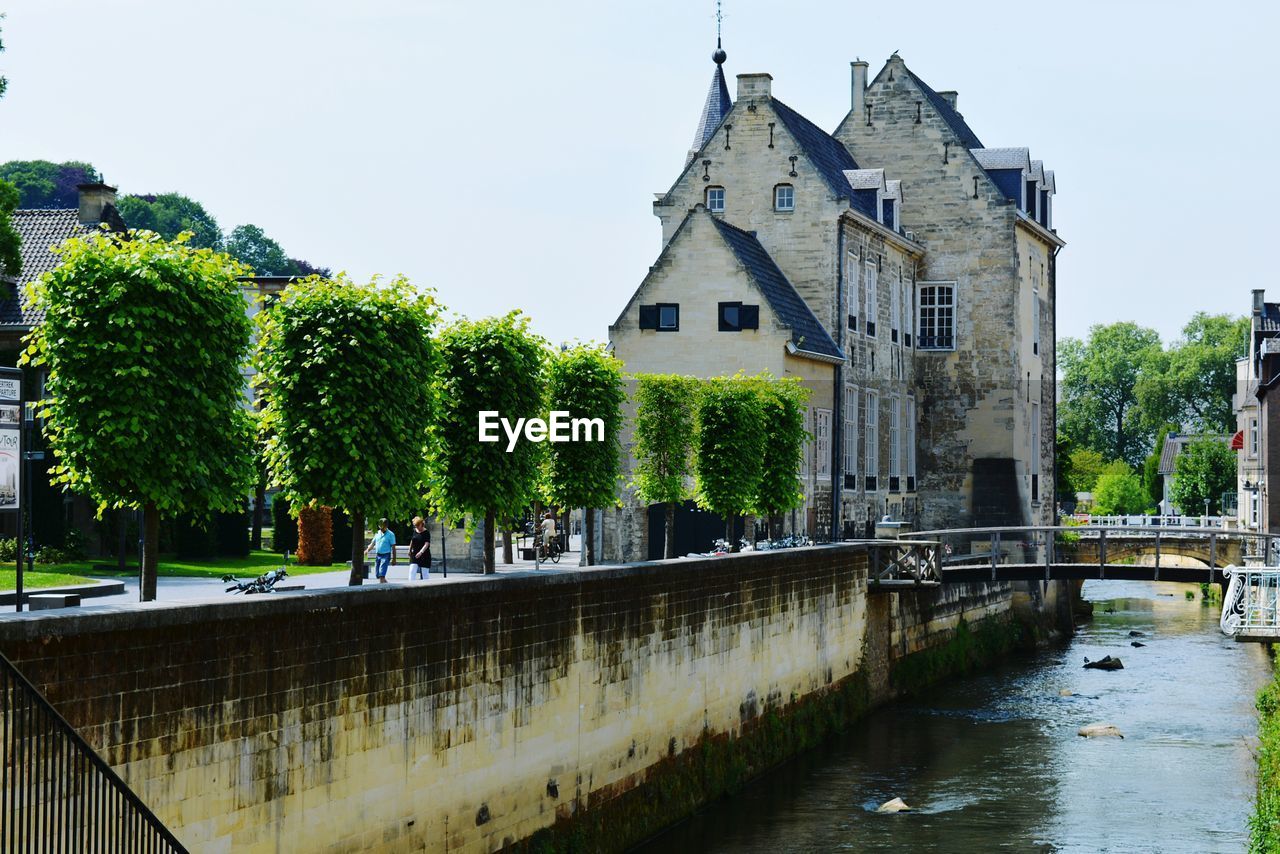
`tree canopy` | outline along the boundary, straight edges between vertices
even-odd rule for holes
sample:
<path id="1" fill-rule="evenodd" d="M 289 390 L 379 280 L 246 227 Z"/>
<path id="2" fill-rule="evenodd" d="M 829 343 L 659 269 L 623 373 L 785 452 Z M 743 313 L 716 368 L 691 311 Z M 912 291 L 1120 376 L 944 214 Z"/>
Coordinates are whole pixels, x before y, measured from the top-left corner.
<path id="1" fill-rule="evenodd" d="M 705 382 L 697 399 L 694 466 L 697 504 L 725 518 L 730 550 L 738 550 L 731 533 L 733 519 L 755 509 L 759 498 L 758 491 L 763 473 L 763 461 L 767 431 L 758 380 L 737 375 L 731 378 L 715 378 Z"/>
<path id="2" fill-rule="evenodd" d="M 809 393 L 797 378 L 775 379 L 763 376 L 759 391 L 761 398 L 760 405 L 765 427 L 765 442 L 761 475 L 754 504 L 756 512 L 771 518 L 800 505 L 804 496 L 798 474 L 807 436 L 805 428 L 805 414 Z"/>
<path id="3" fill-rule="evenodd" d="M 1100 476 L 1093 490 L 1093 512 L 1099 515 L 1129 515 L 1145 513 L 1149 506 L 1149 500 L 1139 478 L 1126 469 L 1119 471 L 1109 471 Z"/>
<path id="4" fill-rule="evenodd" d="M 12 215 L 19 202 L 19 194 L 16 188 L 10 183 L 0 180 L 0 275 L 16 277 L 21 272 L 22 266 L 20 249 L 21 245 L 21 237 L 14 228 L 11 221 Z"/>
<path id="5" fill-rule="evenodd" d="M 198 202 L 178 193 L 157 194 L 124 196 L 117 201 L 117 209 L 126 224 L 132 228 L 153 231 L 172 241 L 181 232 L 190 231 L 193 235 L 190 241 L 191 247 L 200 248 L 220 249 L 223 244 L 223 238 L 216 219 Z"/>
<path id="6" fill-rule="evenodd" d="M 243 270 L 227 256 L 189 246 L 184 239 L 168 241 L 151 232 L 131 232 L 124 236 L 97 232 L 65 242 L 58 250 L 64 263 L 28 287 L 27 301 L 45 313 L 45 322 L 34 329 L 23 361 L 48 367 L 46 396 L 40 407 L 55 462 L 50 471 L 53 481 L 96 500 L 101 508 L 142 507 L 148 533 L 143 566 L 143 598 L 155 598 L 155 537 L 159 516 L 239 509 L 254 483 L 253 426 L 245 401 L 242 373 L 249 345 L 250 326 L 241 289 L 235 279 Z"/>
<path id="7" fill-rule="evenodd" d="M 665 542 L 664 555 L 669 558 L 675 557 L 674 525 L 675 505 L 687 497 L 686 479 L 692 472 L 692 446 L 697 380 L 681 375 L 638 374 L 633 377 L 635 384 L 634 398 L 636 403 L 633 455 L 635 462 L 632 485 L 642 502 L 666 504 Z"/>
<path id="8" fill-rule="evenodd" d="M 547 353 L 546 342 L 528 330 L 528 318 L 516 311 L 499 318 L 460 320 L 445 329 L 439 337 L 441 365 L 437 375 L 438 415 L 432 425 L 433 462 L 430 484 L 432 503 L 448 518 L 484 516 L 484 572 L 495 572 L 493 547 L 496 519 L 516 516 L 532 502 L 536 492 L 543 445 L 519 440 L 509 452 L 505 436 L 496 442 L 478 442 L 478 412 L 494 411 L 514 425 L 518 419 L 540 417 L 544 410 L 544 364 Z"/>
<path id="9" fill-rule="evenodd" d="M 285 253 L 279 243 L 267 236 L 261 228 L 253 224 L 239 225 L 225 237 L 225 252 L 253 270 L 256 275 L 265 276 L 274 276 L 297 275 L 297 270 Z"/>
<path id="10" fill-rule="evenodd" d="M 416 289 L 402 276 L 385 285 L 375 280 L 362 285 L 341 277 L 332 280 L 313 277 L 291 284 L 274 304 L 259 313 L 258 380 L 266 402 L 261 415 L 269 476 L 295 508 L 309 505 L 339 508 L 351 514 L 357 542 L 353 547 L 352 583 L 359 583 L 364 516 L 373 513 L 406 516 L 423 509 L 421 484 L 425 480 L 429 426 L 434 412 L 435 349 L 430 336 L 440 311 L 432 295 Z"/>
<path id="11" fill-rule="evenodd" d="M 98 173 L 91 163 L 76 161 L 58 163 L 42 160 L 10 161 L 0 165 L 0 179 L 11 183 L 18 189 L 20 196 L 18 207 L 25 209 L 54 209 L 77 208 L 79 203 L 77 185 L 96 181 Z"/>
<path id="12" fill-rule="evenodd" d="M 1221 497 L 1224 492 L 1235 492 L 1237 455 L 1221 438 L 1205 437 L 1187 443 L 1177 458 L 1173 483 L 1170 488 L 1170 496 L 1173 502 L 1185 515 L 1197 515 L 1203 511 L 1205 498 L 1209 500 L 1209 509 L 1211 514 L 1221 513 Z"/>
<path id="13" fill-rule="evenodd" d="M 1154 426 L 1139 404 L 1136 389 L 1144 371 L 1160 353 L 1160 341 L 1157 332 L 1128 322 L 1092 326 L 1087 341 L 1068 338 L 1059 343 L 1058 354 L 1063 376 L 1059 417 L 1062 431 L 1076 444 L 1096 450 L 1106 459 L 1121 459 L 1132 465 L 1140 463 L 1152 438 Z"/>
<path id="14" fill-rule="evenodd" d="M 1249 329 L 1249 318 L 1197 312 L 1183 329 L 1181 338 L 1155 357 L 1142 373 L 1136 388 L 1137 397 L 1147 419 L 1158 424 L 1173 423 L 1192 431 L 1219 432 L 1233 431 L 1235 422 L 1231 399 L 1236 390 L 1236 360 L 1246 354 Z"/>

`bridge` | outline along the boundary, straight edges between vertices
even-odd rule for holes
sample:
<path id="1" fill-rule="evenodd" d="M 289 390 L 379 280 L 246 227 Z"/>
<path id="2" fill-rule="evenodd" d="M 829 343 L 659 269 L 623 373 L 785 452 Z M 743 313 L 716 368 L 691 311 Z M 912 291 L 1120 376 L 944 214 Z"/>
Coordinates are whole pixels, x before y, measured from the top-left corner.
<path id="1" fill-rule="evenodd" d="M 1245 564 L 1280 565 L 1280 536 L 1215 526 L 1205 527 L 1182 524 L 1133 525 L 1107 522 L 1087 525 L 994 527 L 936 530 L 905 533 L 896 540 L 874 542 L 870 577 L 873 582 L 888 585 L 987 581 L 1076 580 L 1097 579 L 1227 583 L 1226 568 Z M 1188 566 L 1166 560 L 1171 555 L 1193 559 L 1204 566 Z"/>

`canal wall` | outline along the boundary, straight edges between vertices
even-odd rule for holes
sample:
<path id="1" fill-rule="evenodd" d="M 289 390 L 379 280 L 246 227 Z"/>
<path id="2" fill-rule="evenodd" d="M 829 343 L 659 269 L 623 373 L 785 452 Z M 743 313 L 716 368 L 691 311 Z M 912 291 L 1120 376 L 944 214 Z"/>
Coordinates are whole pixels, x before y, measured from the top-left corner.
<path id="1" fill-rule="evenodd" d="M 1021 638 L 1013 585 L 948 585 L 941 588 L 868 592 L 865 546 L 831 546 L 432 585 L 372 587 L 276 595 L 189 606 L 151 604 L 0 617 L 0 647 L 192 851 L 299 851 L 616 850 L 644 838 L 847 723 L 878 702 L 1003 653 Z"/>

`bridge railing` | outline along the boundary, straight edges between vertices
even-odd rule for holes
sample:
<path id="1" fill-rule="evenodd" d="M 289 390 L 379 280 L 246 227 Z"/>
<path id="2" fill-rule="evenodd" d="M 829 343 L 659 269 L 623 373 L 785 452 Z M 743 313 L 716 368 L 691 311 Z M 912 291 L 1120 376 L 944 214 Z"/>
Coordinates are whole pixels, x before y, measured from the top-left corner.
<path id="1" fill-rule="evenodd" d="M 60 851 L 164 854 L 187 851 L 150 810 L 11 663 L 0 654 L 0 852 Z"/>
<path id="2" fill-rule="evenodd" d="M 879 540 L 869 542 L 869 579 L 875 582 L 909 582 L 917 585 L 940 582 L 941 578 L 939 568 L 941 551 L 939 541 L 897 539 L 893 540 Z"/>
<path id="3" fill-rule="evenodd" d="M 1075 563 L 1106 566 L 1109 562 L 1108 548 L 1116 549 L 1135 541 L 1148 542 L 1153 547 L 1156 570 L 1160 568 L 1162 546 L 1165 542 L 1176 543 L 1176 550 L 1184 551 L 1189 541 L 1203 544 L 1205 561 L 1214 566 L 1238 560 L 1280 566 L 1280 536 L 1242 530 L 1211 527 L 1162 526 L 1067 525 L 1063 526 L 1017 526 L 930 530 L 902 534 L 900 539 L 936 541 L 940 547 L 939 563 L 942 569 L 990 566 L 995 579 L 997 567 L 1010 564 L 1043 564 L 1048 578 L 1051 565 Z M 1080 545 L 1089 545 L 1088 554 L 1081 555 Z"/>
<path id="4" fill-rule="evenodd" d="M 1074 526 L 1102 527 L 1147 527 L 1204 529 L 1209 528 L 1228 530 L 1238 528 L 1238 518 L 1226 516 L 1144 515 L 1118 515 L 1100 516 L 1085 514 L 1076 514 L 1062 519 L 1071 519 Z"/>
<path id="5" fill-rule="evenodd" d="M 1229 580 L 1220 621 L 1220 629 L 1228 635 L 1258 639 L 1280 639 L 1280 567 L 1274 566 L 1250 567 L 1239 567 L 1231 566 L 1224 571 Z"/>

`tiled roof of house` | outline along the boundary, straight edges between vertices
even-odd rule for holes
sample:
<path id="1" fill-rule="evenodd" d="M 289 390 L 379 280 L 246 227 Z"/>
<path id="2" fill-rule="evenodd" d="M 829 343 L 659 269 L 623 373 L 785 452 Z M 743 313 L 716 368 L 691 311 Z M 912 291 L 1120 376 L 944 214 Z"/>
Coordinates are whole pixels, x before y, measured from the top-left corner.
<path id="1" fill-rule="evenodd" d="M 754 235 L 713 217 L 713 221 L 726 242 L 761 290 L 773 311 L 785 325 L 792 329 L 792 341 L 799 349 L 831 357 L 843 359 L 843 353 Z"/>
<path id="2" fill-rule="evenodd" d="M 859 166 L 844 145 L 825 131 L 774 97 L 772 104 L 778 116 L 788 131 L 796 140 L 803 152 L 818 170 L 836 197 L 850 198 L 850 186 L 844 175 L 845 170 L 858 170 Z"/>
<path id="3" fill-rule="evenodd" d="M 970 149 L 982 148 L 983 144 L 958 112 L 941 96 L 916 75 L 908 69 L 908 74 L 930 103 L 956 134 L 961 144 Z"/>
<path id="4" fill-rule="evenodd" d="M 1031 170 L 1031 163 L 1028 148 L 1022 147 L 1012 148 L 978 148 L 971 151 L 981 166 L 987 170 L 1012 169 Z"/>
<path id="5" fill-rule="evenodd" d="M 713 135 L 732 107 L 732 103 L 721 64 L 717 64 L 715 69 L 706 101 L 694 137 L 692 147 L 693 152 L 699 151 Z"/>
<path id="6" fill-rule="evenodd" d="M 4 297 L 0 302 L 0 326 L 30 327 L 44 321 L 44 312 L 22 308 L 21 286 L 33 281 L 46 272 L 53 270 L 62 262 L 50 249 L 66 239 L 85 233 L 80 221 L 78 208 L 66 209 L 30 209 L 14 211 L 10 221 L 21 238 L 22 269 L 17 278 L 18 292 L 14 293 L 12 288 L 3 288 Z"/>
<path id="7" fill-rule="evenodd" d="M 1167 435 L 1161 452 L 1158 473 L 1162 475 L 1170 475 L 1176 473 L 1176 461 L 1178 457 L 1189 443 L 1207 438 L 1229 444 L 1233 436 L 1229 435 L 1195 435 L 1171 433 Z"/>

